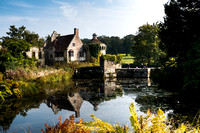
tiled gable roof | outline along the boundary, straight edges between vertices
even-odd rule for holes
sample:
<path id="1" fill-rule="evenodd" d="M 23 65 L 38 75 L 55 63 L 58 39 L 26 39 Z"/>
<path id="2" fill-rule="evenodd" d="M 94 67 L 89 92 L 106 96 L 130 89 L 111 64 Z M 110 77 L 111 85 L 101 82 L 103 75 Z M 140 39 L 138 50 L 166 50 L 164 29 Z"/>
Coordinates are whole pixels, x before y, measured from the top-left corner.
<path id="1" fill-rule="evenodd" d="M 46 48 L 55 47 L 55 51 L 58 52 L 62 52 L 67 49 L 67 48 L 74 37 L 74 34 L 69 35 L 61 36 L 58 37 L 52 42 L 46 46 Z"/>
<path id="2" fill-rule="evenodd" d="M 72 35 L 61 36 L 56 38 L 54 45 L 55 49 L 56 52 L 60 52 L 66 50 L 68 47 L 70 43 L 74 37 L 74 34 L 70 34 Z"/>
<path id="3" fill-rule="evenodd" d="M 102 42 L 95 38 L 94 38 L 87 44 L 102 44 Z"/>

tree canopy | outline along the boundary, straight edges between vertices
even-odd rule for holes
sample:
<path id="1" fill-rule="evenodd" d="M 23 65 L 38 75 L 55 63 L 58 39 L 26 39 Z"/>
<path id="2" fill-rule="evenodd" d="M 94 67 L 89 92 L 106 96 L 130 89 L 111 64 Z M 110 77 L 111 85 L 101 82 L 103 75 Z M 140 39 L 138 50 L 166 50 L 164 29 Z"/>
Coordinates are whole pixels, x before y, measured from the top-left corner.
<path id="1" fill-rule="evenodd" d="M 200 37 L 200 25 L 199 27 L 200 21 L 200 1 L 196 0 L 171 0 L 170 2 L 165 4 L 165 13 L 166 15 L 164 19 L 164 23 L 160 23 L 160 30 L 159 35 L 161 39 L 161 41 L 160 48 L 165 51 L 166 51 L 169 57 L 176 57 L 180 59 L 185 59 L 185 58 L 187 54 L 186 54 L 192 47 L 193 43 L 197 41 Z"/>
<path id="2" fill-rule="evenodd" d="M 158 64 L 159 62 L 159 58 L 165 55 L 159 48 L 158 45 L 159 41 L 160 41 L 158 37 L 158 33 L 159 29 L 157 24 L 155 24 L 151 25 L 147 23 L 146 25 L 140 26 L 136 36 L 134 38 L 134 45 L 132 45 L 132 51 L 131 55 L 134 56 L 134 60 L 138 63 L 148 64 L 149 65 L 152 63 Z"/>
<path id="3" fill-rule="evenodd" d="M 112 36 L 110 37 L 102 35 L 104 36 L 100 36 L 98 37 L 99 41 L 100 41 L 105 44 L 107 45 L 107 51 L 105 51 L 109 54 L 119 54 L 121 53 L 130 54 L 131 50 L 130 50 L 132 45 L 133 45 L 134 42 L 133 41 L 134 35 L 130 35 L 132 34 L 128 35 L 122 38 L 120 38 L 116 36 Z M 82 40 L 84 44 L 88 44 L 90 41 L 90 39 L 85 38 L 83 39 Z"/>
<path id="4" fill-rule="evenodd" d="M 159 36 L 161 40 L 160 47 L 163 51 L 166 51 L 168 59 L 173 58 L 176 60 L 171 66 L 165 65 L 163 69 L 160 77 L 161 83 L 168 82 L 168 79 L 174 79 L 169 82 L 178 88 L 182 88 L 188 90 L 191 92 L 195 90 L 199 90 L 200 86 L 200 75 L 195 73 L 199 73 L 200 69 L 200 24 L 200 0 L 171 0 L 164 5 L 165 9 L 165 13 L 164 22 L 160 23 L 160 27 Z M 177 84 L 180 86 L 176 86 Z"/>
<path id="5" fill-rule="evenodd" d="M 9 36 L 5 36 L 1 38 L 2 42 L 1 43 L 2 48 L 0 51 L 0 59 L 1 59 L 0 63 L 0 67 L 1 67 L 0 71 L 4 71 L 7 69 L 13 69 L 18 66 L 23 66 L 34 65 L 34 61 L 26 56 L 26 52 L 29 51 L 31 46 L 35 46 L 40 47 L 43 45 L 44 41 L 44 39 L 43 38 L 39 38 L 39 35 L 34 33 L 34 32 L 27 31 L 25 26 L 20 26 L 22 27 L 17 28 L 13 25 L 9 27 L 9 32 L 7 32 L 7 35 Z"/>

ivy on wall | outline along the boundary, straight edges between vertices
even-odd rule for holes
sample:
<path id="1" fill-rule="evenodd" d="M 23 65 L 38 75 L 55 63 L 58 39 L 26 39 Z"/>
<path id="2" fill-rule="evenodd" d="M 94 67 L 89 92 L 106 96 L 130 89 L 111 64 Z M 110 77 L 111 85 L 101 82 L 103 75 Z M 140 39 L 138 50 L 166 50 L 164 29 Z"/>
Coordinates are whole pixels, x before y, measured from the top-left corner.
<path id="1" fill-rule="evenodd" d="M 87 46 L 89 46 L 89 49 L 91 56 L 97 58 L 98 56 L 99 51 L 100 53 L 100 44 L 92 44 Z"/>
<path id="2" fill-rule="evenodd" d="M 108 60 L 109 61 L 114 62 L 114 64 L 117 64 L 121 62 L 123 57 L 121 54 L 115 55 L 113 55 L 107 54 L 103 56 L 104 60 Z"/>

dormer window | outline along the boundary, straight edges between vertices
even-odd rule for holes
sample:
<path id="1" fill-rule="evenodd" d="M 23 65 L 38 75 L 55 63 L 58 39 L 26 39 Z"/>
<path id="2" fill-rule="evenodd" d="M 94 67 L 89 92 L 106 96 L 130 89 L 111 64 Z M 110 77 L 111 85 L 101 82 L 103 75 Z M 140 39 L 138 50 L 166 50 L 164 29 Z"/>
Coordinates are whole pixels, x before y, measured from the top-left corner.
<path id="1" fill-rule="evenodd" d="M 73 43 L 73 47 L 75 47 L 75 43 Z"/>

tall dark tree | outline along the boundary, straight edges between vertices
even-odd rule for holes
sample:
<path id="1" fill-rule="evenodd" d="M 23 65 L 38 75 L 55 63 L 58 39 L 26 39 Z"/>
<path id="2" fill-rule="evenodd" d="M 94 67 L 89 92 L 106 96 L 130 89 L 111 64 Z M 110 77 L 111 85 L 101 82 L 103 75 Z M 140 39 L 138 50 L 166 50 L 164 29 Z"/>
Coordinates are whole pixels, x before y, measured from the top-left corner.
<path id="1" fill-rule="evenodd" d="M 197 41 L 200 37 L 200 9 L 200 1 L 198 0 L 172 0 L 166 4 L 165 5 L 165 13 L 166 15 L 164 19 L 164 23 L 160 23 L 160 33 L 159 33 L 161 40 L 160 48 L 165 51 L 166 51 L 169 57 L 176 57 L 182 60 L 186 59 L 186 54 L 192 47 L 193 43 Z"/>
<path id="2" fill-rule="evenodd" d="M 126 54 L 126 55 L 131 53 L 131 47 L 134 43 L 134 35 L 129 35 L 125 36 L 122 40 L 123 40 L 123 47 Z"/>
<path id="3" fill-rule="evenodd" d="M 191 90 L 191 89 L 195 90 L 200 89 L 200 78 L 199 74 L 194 74 L 195 73 L 189 69 L 191 69 L 197 72 L 200 70 L 200 57 L 199 53 L 200 49 L 200 40 L 199 42 L 200 36 L 200 0 L 171 0 L 165 4 L 165 12 L 166 16 L 164 18 L 164 22 L 160 24 L 160 29 L 159 36 L 161 39 L 160 48 L 165 51 L 166 51 L 168 58 L 173 58 L 177 61 L 173 63 L 175 64 L 170 66 L 165 66 L 162 72 L 163 82 L 168 82 L 168 79 L 174 79 L 168 83 L 175 84 L 181 85 L 175 88 L 181 88 Z M 193 54 L 197 54 L 197 56 L 193 56 Z"/>
<path id="4" fill-rule="evenodd" d="M 10 38 L 23 39 L 24 39 L 24 34 L 26 30 L 25 31 L 26 27 L 22 26 L 18 28 L 15 27 L 15 25 L 11 25 L 9 29 L 11 31 L 7 32 L 7 36 L 8 34 Z"/>

